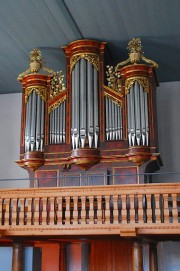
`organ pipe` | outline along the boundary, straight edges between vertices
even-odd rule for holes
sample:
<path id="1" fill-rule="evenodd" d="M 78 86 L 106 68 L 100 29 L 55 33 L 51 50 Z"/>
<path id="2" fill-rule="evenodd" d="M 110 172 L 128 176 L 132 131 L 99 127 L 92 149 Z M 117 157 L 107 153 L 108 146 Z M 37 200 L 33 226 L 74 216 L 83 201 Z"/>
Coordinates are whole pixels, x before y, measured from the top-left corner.
<path id="1" fill-rule="evenodd" d="M 28 100 L 26 104 L 26 113 L 25 134 L 25 152 L 34 151 L 41 151 L 42 153 L 44 146 L 44 102 L 41 98 L 36 92 L 34 89 L 30 95 L 29 94 Z"/>
<path id="2" fill-rule="evenodd" d="M 95 144 L 95 148 L 98 148 L 98 143 L 99 131 L 99 127 L 98 118 L 99 120 L 98 113 L 98 72 L 95 68 L 93 69 L 94 73 L 94 136 Z"/>
<path id="3" fill-rule="evenodd" d="M 83 148 L 85 147 L 86 131 L 86 110 L 84 110 L 84 108 L 86 104 L 86 61 L 83 59 L 81 59 L 80 62 L 80 73 L 81 77 L 80 84 L 80 131 L 81 147 Z"/>
<path id="4" fill-rule="evenodd" d="M 137 81 L 135 81 L 135 82 L 130 89 L 128 94 L 127 94 L 128 120 L 128 138 L 129 146 L 142 145 L 149 145 L 149 132 L 148 111 L 148 95 Z"/>
<path id="5" fill-rule="evenodd" d="M 121 140 L 122 138 L 122 111 L 121 106 L 114 101 L 107 97 L 105 97 L 105 111 L 106 129 L 106 140 Z"/>
<path id="6" fill-rule="evenodd" d="M 52 111 L 50 113 L 50 144 L 54 144 L 65 143 L 65 101 L 64 101 L 57 107 Z"/>
<path id="7" fill-rule="evenodd" d="M 89 148 L 98 148 L 99 132 L 98 99 L 98 72 L 96 68 L 89 61 L 82 58 L 76 63 L 74 68 L 72 71 L 72 130 L 71 128 L 72 134 L 72 149 L 84 148 L 87 142 Z"/>

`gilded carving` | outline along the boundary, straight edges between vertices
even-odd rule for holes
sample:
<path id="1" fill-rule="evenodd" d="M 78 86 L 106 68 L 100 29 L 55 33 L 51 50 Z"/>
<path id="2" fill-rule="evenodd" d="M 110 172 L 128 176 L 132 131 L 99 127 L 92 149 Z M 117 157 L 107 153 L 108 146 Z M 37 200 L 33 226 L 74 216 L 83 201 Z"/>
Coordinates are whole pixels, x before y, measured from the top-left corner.
<path id="1" fill-rule="evenodd" d="M 148 79 L 144 77 L 140 77 L 136 76 L 137 77 L 133 77 L 126 79 L 125 84 L 125 94 L 128 94 L 130 89 L 133 85 L 136 80 L 139 84 L 140 85 L 141 85 L 145 92 L 149 93 L 149 83 Z"/>
<path id="2" fill-rule="evenodd" d="M 50 98 L 54 97 L 62 91 L 65 90 L 65 86 L 63 82 L 64 78 L 64 74 L 63 76 L 62 71 L 57 71 L 59 72 L 56 72 L 51 81 L 50 97 L 52 97 Z"/>
<path id="3" fill-rule="evenodd" d="M 66 100 L 66 95 L 64 96 L 52 105 L 50 106 L 48 112 L 49 110 L 49 113 L 53 111 L 54 110 Z"/>
<path id="4" fill-rule="evenodd" d="M 29 68 L 24 72 L 20 74 L 19 73 L 18 80 L 20 80 L 21 81 L 26 75 L 34 73 L 38 73 L 41 69 L 49 74 L 53 76 L 57 73 L 51 69 L 46 67 L 45 64 L 45 62 L 42 56 L 42 54 L 40 50 L 36 48 L 37 49 L 33 49 L 30 53 L 29 62 Z"/>
<path id="5" fill-rule="evenodd" d="M 122 101 L 119 100 L 113 97 L 113 96 L 106 92 L 104 92 L 104 95 L 114 102 L 116 104 L 122 108 Z"/>
<path id="6" fill-rule="evenodd" d="M 27 87 L 25 90 L 25 103 L 27 103 L 29 97 L 32 92 L 35 91 L 42 99 L 42 100 L 46 101 L 46 92 L 47 88 L 46 87 L 38 86 L 30 86 L 32 87 Z"/>
<path id="7" fill-rule="evenodd" d="M 107 67 L 106 76 L 107 76 L 106 78 L 108 83 L 108 87 L 116 91 L 117 92 L 121 93 L 122 87 L 120 77 L 121 79 L 121 75 L 120 72 L 115 71 L 115 68 L 112 66 L 108 66 L 110 65 L 106 66 Z"/>
<path id="8" fill-rule="evenodd" d="M 158 68 L 158 64 L 154 61 L 149 59 L 144 56 L 144 52 L 143 52 L 140 38 L 133 38 L 128 44 L 129 56 L 130 57 L 126 60 L 117 64 L 115 68 L 115 72 L 116 71 L 123 66 L 127 65 L 129 63 L 135 64 L 141 61 L 141 60 L 151 65 L 156 68 Z"/>
<path id="9" fill-rule="evenodd" d="M 86 60 L 92 64 L 98 71 L 99 69 L 99 56 L 95 54 L 89 53 L 82 53 L 84 54 L 80 53 L 82 54 L 77 54 L 72 56 L 70 60 L 70 70 L 72 73 L 72 69 L 73 70 L 76 63 L 82 58 Z"/>

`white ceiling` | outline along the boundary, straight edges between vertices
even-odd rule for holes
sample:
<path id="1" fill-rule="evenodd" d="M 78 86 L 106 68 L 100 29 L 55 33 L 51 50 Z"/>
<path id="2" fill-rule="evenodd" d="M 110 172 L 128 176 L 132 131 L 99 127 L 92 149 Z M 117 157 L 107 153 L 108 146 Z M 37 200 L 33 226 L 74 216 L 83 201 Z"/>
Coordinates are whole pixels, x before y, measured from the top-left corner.
<path id="1" fill-rule="evenodd" d="M 180 81 L 179 63 L 180 63 L 180 0 L 0 0 L 0 93 L 10 93 L 21 92 L 21 86 L 17 79 L 18 74 L 24 71 L 28 68 L 29 58 L 29 52 L 34 48 L 40 48 L 45 59 L 47 66 L 56 70 L 63 70 L 65 73 L 65 59 L 63 51 L 61 47 L 72 41 L 85 38 L 96 39 L 102 41 L 107 41 L 115 63 L 127 59 L 127 43 L 134 37 L 140 37 L 142 41 L 145 56 L 154 60 L 159 63 L 158 75 L 160 82 L 169 81 Z"/>

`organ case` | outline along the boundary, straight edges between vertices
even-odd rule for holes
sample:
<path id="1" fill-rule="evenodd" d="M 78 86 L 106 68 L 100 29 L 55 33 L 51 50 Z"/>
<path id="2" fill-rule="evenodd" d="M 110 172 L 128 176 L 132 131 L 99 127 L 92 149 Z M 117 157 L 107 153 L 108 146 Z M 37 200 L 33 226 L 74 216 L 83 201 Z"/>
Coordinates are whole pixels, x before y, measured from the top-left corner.
<path id="1" fill-rule="evenodd" d="M 57 172 L 57 178 L 64 172 L 70 175 L 80 171 L 80 176 L 84 170 L 95 173 L 102 172 L 109 176 L 109 183 L 113 183 L 114 178 L 113 173 L 129 168 L 130 173 L 136 167 L 136 173 L 143 173 L 149 167 L 151 172 L 157 170 L 161 162 L 157 149 L 156 128 L 155 93 L 158 83 L 155 70 L 157 64 L 153 61 L 146 58 L 143 53 L 140 39 L 133 39 L 129 44 L 129 58 L 125 61 L 119 63 L 114 67 L 108 65 L 105 77 L 105 53 L 106 43 L 90 40 L 81 40 L 73 42 L 63 48 L 65 53 L 67 70 L 66 77 L 66 89 L 64 85 L 62 72 L 55 72 L 45 66 L 40 52 L 37 48 L 30 53 L 30 68 L 18 77 L 23 86 L 23 103 L 21 137 L 21 149 L 20 160 L 16 162 L 21 166 L 29 170 L 30 176 L 37 177 L 38 170 L 44 170 Z M 39 68 L 32 68 L 36 64 Z"/>

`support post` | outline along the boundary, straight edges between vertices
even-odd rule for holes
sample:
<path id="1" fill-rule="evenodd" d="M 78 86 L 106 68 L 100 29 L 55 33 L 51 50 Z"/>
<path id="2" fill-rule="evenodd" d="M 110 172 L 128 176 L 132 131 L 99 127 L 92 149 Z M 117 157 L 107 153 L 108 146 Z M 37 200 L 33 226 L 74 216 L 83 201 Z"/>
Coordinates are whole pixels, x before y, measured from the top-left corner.
<path id="1" fill-rule="evenodd" d="M 143 271 L 143 258 L 142 247 L 142 243 L 139 241 L 134 241 L 134 243 L 132 249 L 132 271 Z"/>
<path id="2" fill-rule="evenodd" d="M 157 255 L 157 244 L 155 243 L 149 243 L 149 270 L 152 271 L 158 271 Z"/>
<path id="3" fill-rule="evenodd" d="M 12 264 L 12 271 L 22 271 L 23 269 L 23 249 L 22 242 L 18 241 L 15 241 L 13 244 L 13 249 Z"/>

